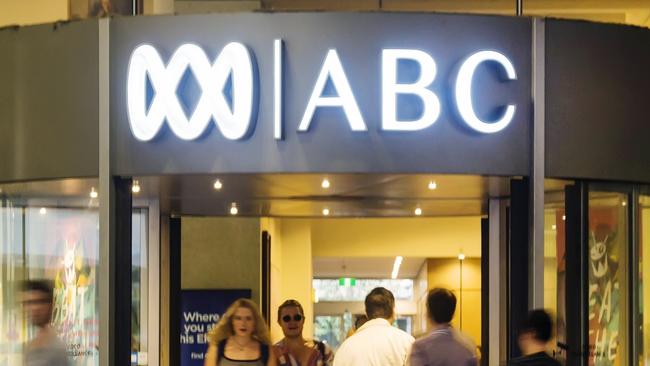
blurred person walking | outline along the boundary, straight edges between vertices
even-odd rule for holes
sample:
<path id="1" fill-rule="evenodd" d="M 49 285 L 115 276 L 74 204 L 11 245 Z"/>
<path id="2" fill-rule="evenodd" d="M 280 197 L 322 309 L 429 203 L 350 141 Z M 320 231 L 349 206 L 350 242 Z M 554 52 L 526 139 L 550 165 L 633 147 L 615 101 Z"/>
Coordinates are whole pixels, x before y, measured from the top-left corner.
<path id="1" fill-rule="evenodd" d="M 322 342 L 317 340 L 308 340 L 303 337 L 303 330 L 305 319 L 304 311 L 302 306 L 297 300 L 287 300 L 278 307 L 278 323 L 281 327 L 284 335 L 283 339 L 274 345 L 273 352 L 279 366 L 332 366 L 333 354 L 329 346 Z"/>
<path id="2" fill-rule="evenodd" d="M 515 366 L 560 366 L 559 361 L 555 360 L 546 352 L 548 343 L 552 337 L 552 322 L 548 313 L 544 310 L 533 310 L 529 312 L 524 324 L 521 325 L 518 340 L 519 346 L 522 352 L 523 356 L 511 361 L 510 365 Z"/>
<path id="3" fill-rule="evenodd" d="M 358 329 L 353 335 L 346 339 L 337 351 L 334 361 L 334 366 L 400 366 L 404 365 L 414 339 L 411 335 L 391 325 L 395 318 L 395 300 L 393 294 L 388 290 L 382 287 L 374 288 L 365 298 L 365 311 L 369 320 Z"/>
<path id="4" fill-rule="evenodd" d="M 457 302 L 455 296 L 451 291 L 441 288 L 436 288 L 429 291 L 427 298 L 427 309 L 430 322 L 433 330 L 427 335 L 417 340 L 413 345 L 409 361 L 409 366 L 477 366 L 473 343 L 467 339 L 453 328 L 450 323 L 455 312 Z"/>
<path id="5" fill-rule="evenodd" d="M 224 315 L 209 334 L 209 345 L 204 364 L 206 366 L 276 366 L 275 358 L 271 357 L 270 340 L 268 329 L 255 303 L 247 299 L 238 299 L 230 305 Z"/>
<path id="6" fill-rule="evenodd" d="M 51 281 L 43 280 L 31 280 L 25 282 L 23 286 L 23 298 L 22 298 L 24 309 L 31 324 L 37 328 L 35 337 L 28 342 L 25 348 L 24 358 L 25 366 L 68 366 L 69 362 L 67 354 L 66 346 L 58 337 L 55 330 L 51 324 L 52 315 L 54 307 L 53 300 L 53 286 Z"/>

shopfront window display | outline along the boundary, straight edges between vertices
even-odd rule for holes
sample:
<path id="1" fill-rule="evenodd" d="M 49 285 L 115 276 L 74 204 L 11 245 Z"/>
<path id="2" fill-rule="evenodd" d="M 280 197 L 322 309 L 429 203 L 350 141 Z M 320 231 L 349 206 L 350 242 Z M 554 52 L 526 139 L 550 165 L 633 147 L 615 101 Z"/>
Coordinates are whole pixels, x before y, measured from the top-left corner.
<path id="1" fill-rule="evenodd" d="M 628 334 L 628 314 L 626 310 L 628 305 L 628 284 L 625 277 L 628 272 L 627 258 L 628 238 L 627 195 L 621 193 L 589 192 L 589 208 L 588 281 L 589 358 L 589 365 L 600 366 L 607 366 L 624 365 L 627 358 Z"/>
<path id="2" fill-rule="evenodd" d="M 73 365 L 99 365 L 99 310 L 97 285 L 98 281 L 99 217 L 97 207 L 71 208 L 44 206 L 32 207 L 18 206 L 5 199 L 0 211 L 0 366 L 19 365 L 23 362 L 23 346 L 36 332 L 27 321 L 21 305 L 20 288 L 23 281 L 29 279 L 50 279 L 54 286 L 52 323 L 67 348 L 69 358 Z M 147 210 L 134 210 L 133 219 L 135 226 L 133 232 L 133 274 L 132 349 L 137 358 L 142 358 L 147 349 L 147 334 L 146 330 L 147 284 L 146 250 L 147 230 Z"/>

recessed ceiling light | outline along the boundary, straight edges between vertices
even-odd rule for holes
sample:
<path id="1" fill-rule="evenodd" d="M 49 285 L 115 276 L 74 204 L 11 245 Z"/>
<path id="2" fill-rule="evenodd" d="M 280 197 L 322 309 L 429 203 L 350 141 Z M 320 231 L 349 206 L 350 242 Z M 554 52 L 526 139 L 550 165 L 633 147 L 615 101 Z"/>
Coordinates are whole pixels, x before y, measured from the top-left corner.
<path id="1" fill-rule="evenodd" d="M 323 208 L 322 213 L 324 216 L 328 216 L 330 214 L 330 210 L 327 208 Z"/>
<path id="2" fill-rule="evenodd" d="M 43 208 L 40 208 L 39 212 L 41 215 L 45 215 L 47 212 L 46 208 L 45 207 L 41 207 Z"/>
<path id="3" fill-rule="evenodd" d="M 238 213 L 238 209 L 236 203 L 233 202 L 230 209 L 230 214 L 233 215 L 237 215 Z"/>
<path id="4" fill-rule="evenodd" d="M 422 215 L 422 209 L 418 207 L 414 210 L 414 214 L 417 216 L 418 216 Z"/>
<path id="5" fill-rule="evenodd" d="M 622 206 L 626 206 L 627 204 L 627 202 L 626 201 L 622 201 Z"/>
<path id="6" fill-rule="evenodd" d="M 92 199 L 98 198 L 98 193 L 93 186 L 91 189 L 90 195 L 89 193 L 90 198 L 94 198 Z"/>
<path id="7" fill-rule="evenodd" d="M 330 181 L 326 178 L 322 180 L 321 187 L 324 189 L 328 189 L 330 186 Z"/>
<path id="8" fill-rule="evenodd" d="M 461 261 L 465 260 L 466 257 L 464 253 L 459 253 L 458 258 Z"/>
<path id="9" fill-rule="evenodd" d="M 437 183 L 433 180 L 429 182 L 428 187 L 429 190 L 435 190 L 437 187 Z"/>
<path id="10" fill-rule="evenodd" d="M 557 225 L 553 224 L 552 226 L 552 230 L 556 230 L 557 229 Z"/>
<path id="11" fill-rule="evenodd" d="M 140 188 L 139 182 L 138 180 L 134 180 L 132 186 L 132 192 L 137 194 L 138 193 L 141 191 L 141 186 Z"/>
<path id="12" fill-rule="evenodd" d="M 562 218 L 563 221 L 567 220 L 566 219 L 566 215 L 563 215 Z"/>
<path id="13" fill-rule="evenodd" d="M 213 186 L 215 190 L 221 190 L 223 186 L 222 182 L 218 179 L 214 182 Z"/>

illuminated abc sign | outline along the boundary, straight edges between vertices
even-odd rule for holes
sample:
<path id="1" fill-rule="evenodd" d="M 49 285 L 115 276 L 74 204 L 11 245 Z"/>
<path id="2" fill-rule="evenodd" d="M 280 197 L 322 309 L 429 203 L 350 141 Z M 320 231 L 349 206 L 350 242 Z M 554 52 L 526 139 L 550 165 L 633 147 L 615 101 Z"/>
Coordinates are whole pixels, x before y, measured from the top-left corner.
<path id="1" fill-rule="evenodd" d="M 258 102 L 256 98 L 256 72 L 251 51 L 241 43 L 233 42 L 225 46 L 212 63 L 201 47 L 194 44 L 183 44 L 174 53 L 166 65 L 155 48 L 150 45 L 141 45 L 133 51 L 129 64 L 127 80 L 127 102 L 129 122 L 134 136 L 140 140 L 147 141 L 153 139 L 166 121 L 173 132 L 181 139 L 192 140 L 201 136 L 212 120 L 226 139 L 237 140 L 244 138 L 252 129 Z M 414 131 L 424 129 L 434 124 L 439 119 L 441 108 L 440 100 L 434 91 L 429 89 L 437 74 L 436 62 L 429 53 L 413 49 L 383 49 L 382 54 L 382 73 L 381 90 L 382 98 L 381 129 L 385 131 Z M 321 107 L 337 107 L 342 109 L 351 129 L 355 131 L 367 131 L 367 127 L 336 49 L 331 49 L 327 53 L 298 127 L 298 131 L 308 131 L 316 110 Z M 475 112 L 472 96 L 472 86 L 475 72 L 480 63 L 493 62 L 500 66 L 507 80 L 515 80 L 517 76 L 512 62 L 504 55 L 496 51 L 480 51 L 470 55 L 461 63 L 455 83 L 453 94 L 458 114 L 468 127 L 478 132 L 487 134 L 499 132 L 509 125 L 515 114 L 516 106 L 511 104 L 505 106 L 503 113 L 497 120 L 487 121 L 480 119 Z M 283 49 L 281 40 L 275 40 L 274 45 L 274 134 L 276 139 L 282 139 L 282 73 Z M 201 95 L 190 117 L 186 116 L 176 93 L 180 82 L 189 67 L 200 85 Z M 423 110 L 419 118 L 412 120 L 399 120 L 397 98 L 399 94 L 415 96 L 422 101 Z M 405 60 L 418 63 L 420 71 L 416 81 L 408 83 L 399 83 L 397 79 L 397 62 Z M 224 94 L 224 87 L 230 75 L 232 82 L 232 108 Z M 328 79 L 332 83 L 337 95 L 323 95 Z M 147 74 L 154 92 L 153 99 L 147 104 Z"/>

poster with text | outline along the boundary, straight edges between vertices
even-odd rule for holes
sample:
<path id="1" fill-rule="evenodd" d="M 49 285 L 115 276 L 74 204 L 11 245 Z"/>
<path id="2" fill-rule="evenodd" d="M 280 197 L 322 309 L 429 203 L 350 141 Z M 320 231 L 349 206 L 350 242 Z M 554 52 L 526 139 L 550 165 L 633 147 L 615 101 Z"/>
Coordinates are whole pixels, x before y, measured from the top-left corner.
<path id="1" fill-rule="evenodd" d="M 181 366 L 203 366 L 205 354 L 207 352 L 208 344 L 207 334 L 223 315 L 231 303 L 240 298 L 251 298 L 251 289 L 226 290 L 213 289 L 209 290 L 181 290 L 181 329 L 180 344 Z"/>
<path id="2" fill-rule="evenodd" d="M 589 273 L 588 303 L 589 311 L 589 343 L 590 349 L 589 366 L 622 366 L 621 342 L 625 341 L 625 328 L 622 326 L 625 306 L 623 303 L 625 286 L 624 271 L 622 267 L 626 248 L 626 237 L 625 208 L 620 205 L 593 205 L 590 201 L 589 220 L 589 259 L 588 263 Z"/>

